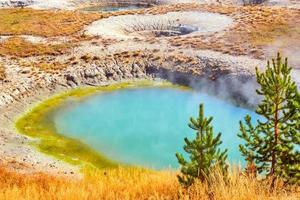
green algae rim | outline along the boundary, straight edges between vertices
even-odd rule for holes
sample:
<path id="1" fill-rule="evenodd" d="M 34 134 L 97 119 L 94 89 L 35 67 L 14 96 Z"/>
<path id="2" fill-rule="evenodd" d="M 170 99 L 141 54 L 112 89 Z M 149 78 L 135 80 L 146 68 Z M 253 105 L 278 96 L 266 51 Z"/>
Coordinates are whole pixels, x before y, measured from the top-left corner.
<path id="1" fill-rule="evenodd" d="M 110 92 L 122 89 L 128 89 L 152 87 L 167 88 L 174 88 L 186 90 L 189 90 L 190 88 L 173 84 L 169 82 L 158 82 L 146 80 L 142 81 L 125 82 L 108 85 L 106 86 L 90 87 L 74 89 L 54 96 L 42 102 L 16 120 L 16 127 L 18 132 L 27 136 L 39 139 L 31 143 L 34 147 L 38 148 L 38 150 L 46 154 L 75 165 L 91 165 L 98 168 L 111 168 L 116 167 L 121 164 L 111 160 L 78 140 L 65 136 L 57 132 L 54 125 L 51 122 L 51 112 L 63 104 L 67 98 L 73 98 L 79 100 L 90 95 L 103 92 Z"/>

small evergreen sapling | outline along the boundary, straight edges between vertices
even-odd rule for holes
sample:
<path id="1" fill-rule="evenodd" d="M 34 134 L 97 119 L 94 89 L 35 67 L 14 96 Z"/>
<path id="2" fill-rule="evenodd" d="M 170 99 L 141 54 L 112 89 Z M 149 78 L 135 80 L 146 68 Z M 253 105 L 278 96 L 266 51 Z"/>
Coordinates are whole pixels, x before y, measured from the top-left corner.
<path id="1" fill-rule="evenodd" d="M 245 158 L 254 162 L 258 173 L 263 173 L 275 178 L 276 177 L 280 177 L 286 182 L 293 183 L 300 182 L 300 155 L 299 151 L 300 139 L 300 131 L 299 127 L 300 119 L 299 108 L 300 100 L 296 84 L 292 81 L 290 73 L 292 68 L 288 66 L 287 59 L 283 62 L 279 53 L 276 60 L 272 59 L 272 67 L 268 61 L 266 71 L 261 73 L 256 69 L 257 78 L 260 88 L 257 92 L 258 94 L 263 96 L 263 100 L 258 106 L 256 113 L 262 116 L 263 120 L 258 120 L 256 126 L 253 126 L 251 122 L 251 118 L 248 114 L 245 118 L 245 122 L 240 122 L 240 133 L 237 135 L 244 140 L 246 144 L 240 145 L 240 151 Z"/>
<path id="2" fill-rule="evenodd" d="M 187 161 L 182 154 L 177 153 L 176 156 L 181 167 L 181 173 L 178 177 L 180 183 L 187 187 L 193 184 L 196 179 L 202 181 L 210 181 L 207 179 L 214 168 L 219 167 L 225 175 L 228 167 L 226 163 L 227 155 L 227 148 L 225 151 L 221 151 L 219 147 L 222 143 L 221 138 L 221 132 L 214 138 L 213 129 L 211 123 L 213 119 L 212 117 L 206 118 L 204 115 L 204 111 L 203 104 L 200 105 L 199 115 L 197 119 L 191 118 L 189 125 L 190 128 L 196 131 L 196 136 L 192 141 L 185 137 L 184 142 L 185 140 L 184 151 L 189 155 L 190 161 Z"/>

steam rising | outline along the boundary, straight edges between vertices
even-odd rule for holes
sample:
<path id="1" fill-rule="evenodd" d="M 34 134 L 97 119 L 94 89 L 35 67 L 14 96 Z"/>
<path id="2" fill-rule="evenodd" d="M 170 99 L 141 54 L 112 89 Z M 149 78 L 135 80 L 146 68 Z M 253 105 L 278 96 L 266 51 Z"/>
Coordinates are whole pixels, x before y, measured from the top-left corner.
<path id="1" fill-rule="evenodd" d="M 160 72 L 156 76 L 162 78 L 174 83 L 179 84 L 186 85 L 194 89 L 217 97 L 222 99 L 233 103 L 237 105 L 244 106 L 250 108 L 255 108 L 262 98 L 256 94 L 256 91 L 259 87 L 254 76 L 250 77 L 234 77 L 229 75 L 218 79 L 214 81 L 210 80 L 206 77 L 198 78 L 200 77 L 191 77 L 193 76 L 169 72 L 169 73 L 164 72 Z"/>

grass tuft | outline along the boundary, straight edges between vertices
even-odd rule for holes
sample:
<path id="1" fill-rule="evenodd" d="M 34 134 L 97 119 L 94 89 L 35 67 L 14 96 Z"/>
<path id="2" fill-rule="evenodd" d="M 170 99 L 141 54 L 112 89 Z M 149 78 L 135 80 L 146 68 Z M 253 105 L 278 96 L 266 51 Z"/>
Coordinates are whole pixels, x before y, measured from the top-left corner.
<path id="1" fill-rule="evenodd" d="M 300 193 L 299 188 L 287 188 L 278 183 L 273 191 L 268 190 L 270 184 L 266 181 L 261 181 L 243 175 L 237 171 L 233 171 L 230 175 L 226 183 L 220 174 L 216 174 L 210 188 L 208 187 L 207 183 L 197 183 L 191 188 L 187 190 L 183 188 L 178 184 L 176 176 L 177 172 L 169 170 L 155 171 L 137 168 L 117 168 L 108 170 L 90 169 L 86 168 L 83 170 L 84 178 L 80 179 L 74 179 L 63 177 L 57 177 L 44 174 L 19 174 L 15 172 L 8 171 L 7 169 L 2 167 L 0 170 L 0 199 L 12 200 L 19 199 L 41 200 L 52 199 L 69 200 L 67 199 L 80 200 L 88 200 L 107 199 L 112 200 L 116 199 L 129 200 L 133 199 L 172 200 L 180 199 L 199 200 L 250 200 L 295 200 L 300 198 Z"/>
<path id="2" fill-rule="evenodd" d="M 77 12 L 65 11 L 52 11 L 29 9 L 0 9 L 0 35 L 32 35 L 49 37 L 60 36 L 67 36 L 72 35 L 83 29 L 84 26 L 99 18 L 98 14 L 85 14 Z"/>
<path id="3" fill-rule="evenodd" d="M 5 69 L 3 65 L 4 64 L 0 64 L 0 80 L 4 80 L 6 78 L 6 74 Z"/>
<path id="4" fill-rule="evenodd" d="M 62 54 L 66 52 L 69 47 L 70 49 L 71 45 L 69 44 L 57 44 L 53 45 L 47 44 L 35 44 L 25 40 L 24 38 L 16 37 L 11 37 L 0 44 L 0 55 L 3 56 L 7 56 L 24 57 L 34 56 L 47 55 L 53 55 L 53 56 Z"/>

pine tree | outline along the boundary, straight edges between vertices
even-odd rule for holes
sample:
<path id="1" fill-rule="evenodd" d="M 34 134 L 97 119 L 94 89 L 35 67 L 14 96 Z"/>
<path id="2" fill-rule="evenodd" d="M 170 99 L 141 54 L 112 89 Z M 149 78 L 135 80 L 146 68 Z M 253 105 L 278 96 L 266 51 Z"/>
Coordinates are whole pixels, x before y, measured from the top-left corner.
<path id="1" fill-rule="evenodd" d="M 257 121 L 257 125 L 253 126 L 249 115 L 245 117 L 245 122 L 240 122 L 240 133 L 237 135 L 244 140 L 245 144 L 240 146 L 240 150 L 242 154 L 247 160 L 251 160 L 255 163 L 258 173 L 264 173 L 274 178 L 277 177 L 281 177 L 284 181 L 294 183 L 300 181 L 300 155 L 297 146 L 299 147 L 300 136 L 299 127 L 300 120 L 299 115 L 299 92 L 298 94 L 296 83 L 292 81 L 290 73 L 291 73 L 292 68 L 288 66 L 287 57 L 284 62 L 278 52 L 277 59 L 272 59 L 272 67 L 268 61 L 266 71 L 261 73 L 256 68 L 257 81 L 261 88 L 256 92 L 264 97 L 255 112 L 264 118 Z"/>
<path id="2" fill-rule="evenodd" d="M 296 148 L 297 148 L 295 153 L 291 155 L 287 153 L 285 153 L 289 156 L 284 156 L 285 160 L 281 161 L 286 164 L 281 166 L 283 170 L 281 170 L 279 175 L 285 179 L 283 180 L 288 180 L 289 183 L 296 183 L 300 184 L 300 151 L 299 153 L 300 147 L 300 93 L 297 93 L 297 94 L 294 101 L 292 101 L 290 106 L 294 108 L 295 110 L 295 115 L 293 116 L 293 120 L 290 120 L 291 125 L 289 126 L 287 131 L 292 135 L 291 139 L 293 142 Z"/>
<path id="3" fill-rule="evenodd" d="M 181 167 L 181 171 L 182 175 L 179 175 L 178 178 L 180 183 L 187 187 L 193 184 L 196 179 L 198 179 L 203 182 L 209 177 L 212 170 L 216 167 L 220 168 L 224 174 L 227 172 L 227 166 L 226 162 L 227 156 L 227 149 L 222 153 L 218 146 L 222 144 L 221 137 L 221 132 L 214 138 L 213 129 L 211 123 L 213 119 L 212 117 L 206 118 L 204 115 L 204 111 L 203 104 L 200 105 L 199 115 L 197 119 L 191 118 L 189 125 L 190 128 L 196 131 L 196 135 L 195 139 L 191 140 L 187 138 L 184 139 L 185 143 L 184 147 L 184 151 L 189 155 L 190 161 L 187 161 L 182 154 L 177 153 L 176 156 Z"/>

